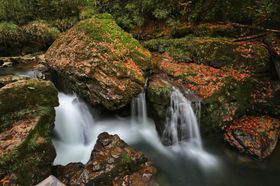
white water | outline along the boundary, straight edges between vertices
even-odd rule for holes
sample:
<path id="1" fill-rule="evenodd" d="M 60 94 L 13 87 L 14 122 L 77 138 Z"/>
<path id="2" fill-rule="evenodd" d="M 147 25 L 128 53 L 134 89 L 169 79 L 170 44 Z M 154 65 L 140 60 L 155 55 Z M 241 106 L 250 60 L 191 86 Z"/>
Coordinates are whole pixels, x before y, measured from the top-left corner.
<path id="1" fill-rule="evenodd" d="M 199 99 L 195 99 L 195 102 L 193 103 L 189 100 L 177 89 L 173 86 L 173 91 L 170 98 L 170 106 L 167 113 L 165 127 L 162 138 L 163 143 L 171 145 L 169 148 L 171 152 L 181 156 L 190 158 L 194 161 L 195 160 L 199 163 L 201 167 L 206 168 L 219 166 L 217 160 L 210 154 L 206 152 L 203 148 L 203 146 L 199 128 L 199 123 L 201 107 L 201 103 Z M 193 94 L 190 92 L 185 92 L 188 94 Z M 195 108 L 194 112 L 193 106 Z M 194 96 L 190 95 L 192 97 Z"/>
<path id="2" fill-rule="evenodd" d="M 195 146 L 200 149 L 202 149 L 202 142 L 199 129 L 197 118 L 193 110 L 191 101 L 187 100 L 185 96 L 177 89 L 174 88 L 174 90 L 171 95 L 170 100 L 170 106 L 168 110 L 165 126 L 165 127 L 162 138 L 162 141 L 177 145 L 180 141 L 183 141 L 188 142 L 194 146 Z M 197 114 L 200 115 L 200 113 Z"/>
<path id="3" fill-rule="evenodd" d="M 85 103 L 79 101 L 77 97 L 73 95 L 68 95 L 61 93 L 59 95 L 59 100 L 60 106 L 56 108 L 56 117 L 54 133 L 58 136 L 52 140 L 56 150 L 57 155 L 53 165 L 65 165 L 72 162 L 81 162 L 85 164 L 89 159 L 98 135 L 103 132 L 107 132 L 111 134 L 117 134 L 126 142 L 131 145 L 137 144 L 143 141 L 153 148 L 158 150 L 163 154 L 167 155 L 168 153 L 167 149 L 162 145 L 156 131 L 154 122 L 147 117 L 145 93 L 142 93 L 132 101 L 132 110 L 134 113 L 132 117 L 123 117 L 115 116 L 106 118 L 99 120 L 95 120 L 93 119 L 88 107 Z"/>
<path id="4" fill-rule="evenodd" d="M 215 161 L 212 157 L 202 149 L 202 145 L 198 127 L 195 115 L 191 108 L 191 105 L 185 97 L 178 92 L 173 93 L 171 98 L 173 106 L 172 107 L 172 114 L 169 119 L 171 126 L 167 127 L 166 131 L 170 130 L 173 132 L 165 132 L 171 135 L 176 144 L 170 147 L 163 146 L 155 128 L 154 121 L 147 117 L 147 112 L 145 94 L 143 91 L 141 94 L 132 101 L 131 109 L 132 115 L 131 117 L 121 117 L 117 116 L 102 118 L 101 120 L 93 119 L 92 115 L 87 105 L 79 100 L 76 96 L 67 95 L 60 93 L 59 98 L 60 106 L 56 110 L 55 133 L 59 136 L 53 139 L 53 143 L 56 149 L 57 156 L 54 162 L 54 165 L 65 165 L 72 162 L 81 162 L 85 164 L 89 159 L 98 135 L 103 132 L 107 132 L 111 134 L 117 134 L 122 139 L 130 145 L 135 146 L 139 145 L 152 150 L 154 153 L 158 153 L 162 156 L 169 157 L 170 161 L 174 161 L 178 155 L 196 160 L 205 166 L 212 165 Z M 175 130 L 179 120 L 188 123 L 188 125 L 180 125 L 183 130 L 187 130 L 186 126 L 191 129 L 189 135 L 191 140 L 183 140 L 183 142 L 179 142 L 179 136 L 186 133 L 179 134 Z M 192 123 L 196 124 L 196 128 L 192 124 Z"/>

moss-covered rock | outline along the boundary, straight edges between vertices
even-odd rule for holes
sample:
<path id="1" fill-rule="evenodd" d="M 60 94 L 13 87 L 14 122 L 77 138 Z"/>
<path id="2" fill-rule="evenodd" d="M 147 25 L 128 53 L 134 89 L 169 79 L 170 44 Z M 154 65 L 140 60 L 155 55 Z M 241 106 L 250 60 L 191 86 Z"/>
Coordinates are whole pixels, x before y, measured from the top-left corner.
<path id="1" fill-rule="evenodd" d="M 260 159 L 264 159 L 272 153 L 276 146 L 278 141 L 280 128 L 280 121 L 276 119 L 272 118 L 268 116 L 257 117 L 251 116 L 245 116 L 241 118 L 233 121 L 233 122 L 230 126 L 226 128 L 224 135 L 225 140 L 232 146 L 236 148 L 241 152 L 254 156 Z"/>
<path id="2" fill-rule="evenodd" d="M 84 97 L 93 104 L 101 104 L 108 109 L 112 110 L 120 108 L 129 103 L 134 96 L 141 92 L 144 85 L 144 72 L 149 68 L 151 59 L 151 54 L 141 46 L 139 42 L 131 37 L 131 35 L 125 32 L 117 25 L 109 14 L 101 14 L 80 22 L 64 34 L 51 46 L 46 54 L 47 61 L 51 68 L 55 70 L 61 78 L 70 88 Z"/>
<path id="3" fill-rule="evenodd" d="M 58 105 L 57 91 L 52 83 L 47 81 L 37 80 L 13 76 L 4 76 L 0 78 L 0 138 L 1 142 L 0 147 L 0 184 L 7 185 L 14 183 L 20 185 L 32 185 L 36 184 L 51 174 L 51 165 L 55 157 L 55 151 L 53 146 L 52 146 L 50 134 L 54 124 L 55 114 L 54 107 Z"/>
<path id="4" fill-rule="evenodd" d="M 232 69 L 218 69 L 208 66 L 191 63 L 178 63 L 173 58 L 166 54 L 158 63 L 159 70 L 168 75 L 168 81 L 171 81 L 172 86 L 177 86 L 182 89 L 188 89 L 192 91 L 202 98 L 201 129 L 202 132 L 208 132 L 221 129 L 228 122 L 245 114 L 251 105 L 251 93 L 254 87 L 252 82 L 252 78 L 250 74 L 242 73 Z M 170 88 L 166 84 L 166 78 L 162 81 L 162 76 L 158 76 L 149 83 L 148 94 L 148 99 L 152 106 L 151 107 L 152 111 L 156 117 L 156 121 L 158 121 L 157 127 L 161 132 L 163 124 L 160 122 L 163 122 L 166 115 L 166 110 L 169 105 Z"/>
<path id="5" fill-rule="evenodd" d="M 46 50 L 55 40 L 60 34 L 60 32 L 57 28 L 53 27 L 48 23 L 47 22 L 42 20 L 37 20 L 39 21 L 34 21 L 22 26 L 22 29 L 25 33 L 28 40 L 28 45 L 33 47 L 37 48 L 38 51 L 42 50 Z"/>
<path id="6" fill-rule="evenodd" d="M 0 92 L 0 115 L 6 114 L 10 112 L 20 111 L 22 109 L 28 108 L 32 108 L 38 106 L 43 106 L 48 107 L 57 105 L 58 101 L 57 95 L 57 91 L 53 84 L 49 81 L 45 81 L 33 79 L 28 80 L 24 79 L 18 81 L 7 84 L 1 87 Z M 1 77 L 1 79 L 6 77 Z"/>
<path id="7" fill-rule="evenodd" d="M 158 75 L 153 75 L 149 80 L 147 91 L 147 96 L 149 105 L 148 110 L 151 116 L 154 118 L 157 130 L 160 136 L 162 135 L 163 131 L 164 131 L 166 118 L 167 110 L 170 105 L 170 96 L 173 90 L 172 86 L 168 82 L 168 78 L 166 75 L 160 74 L 156 74 Z"/>
<path id="8" fill-rule="evenodd" d="M 273 80 L 269 79 L 255 79 L 254 82 L 254 90 L 251 94 L 251 100 L 252 100 L 250 112 L 248 112 L 252 114 L 263 115 L 269 115 L 276 118 L 280 119 L 280 82 L 278 81 Z"/>
<path id="9" fill-rule="evenodd" d="M 67 185 L 115 185 L 113 186 L 122 185 L 156 185 L 153 179 L 157 171 L 152 162 L 147 159 L 144 154 L 135 150 L 129 146 L 116 135 L 110 135 L 107 133 L 103 133 L 98 136 L 96 144 L 92 152 L 91 157 L 88 163 L 84 165 L 77 163 L 72 163 L 66 166 L 59 166 L 57 169 L 57 178 Z"/>
<path id="10" fill-rule="evenodd" d="M 7 22 L 1 22 L 0 25 L 0 56 L 8 55 L 12 55 L 20 52 L 22 47 L 22 42 L 23 44 L 26 40 L 26 36 L 21 28 L 15 24 Z"/>
<path id="11" fill-rule="evenodd" d="M 12 23 L 4 22 L 0 22 L 0 56 L 10 56 L 19 55 L 38 52 L 46 50 L 59 35 L 60 31 L 56 28 L 47 23 L 46 21 L 41 20 L 39 21 L 34 21 L 21 26 Z"/>
<path id="12" fill-rule="evenodd" d="M 258 42 L 234 42 L 226 38 L 201 38 L 189 36 L 184 38 L 178 39 L 158 39 L 152 40 L 145 42 L 145 46 L 149 48 L 150 50 L 162 53 L 166 52 L 173 57 L 176 61 L 183 62 L 192 62 L 206 65 L 211 66 L 216 68 L 227 67 L 232 67 L 236 69 L 243 70 L 248 70 L 253 73 L 261 73 L 269 71 L 272 67 L 272 63 L 270 61 L 270 56 L 269 52 L 263 44 Z"/>

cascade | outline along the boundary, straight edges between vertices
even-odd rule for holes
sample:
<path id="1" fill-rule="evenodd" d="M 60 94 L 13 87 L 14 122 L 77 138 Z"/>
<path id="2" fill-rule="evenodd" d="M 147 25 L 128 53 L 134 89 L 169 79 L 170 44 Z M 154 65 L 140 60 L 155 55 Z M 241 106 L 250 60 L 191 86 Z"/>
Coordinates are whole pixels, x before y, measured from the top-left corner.
<path id="1" fill-rule="evenodd" d="M 88 108 L 86 104 L 78 100 L 77 96 L 69 96 L 62 93 L 59 93 L 59 99 L 60 105 L 56 109 L 55 129 L 54 129 L 56 133 L 65 143 L 79 143 L 88 144 L 91 137 L 89 131 L 90 126 L 94 123 L 94 121 Z M 63 125 L 66 123 L 68 125 Z"/>
<path id="2" fill-rule="evenodd" d="M 93 139 L 92 129 L 94 122 L 94 120 L 86 104 L 78 99 L 78 97 L 74 95 L 67 95 L 63 93 L 58 94 L 60 106 L 56 108 L 56 113 L 54 133 L 56 137 L 52 140 L 55 147 L 57 156 L 53 164 L 60 164 L 64 165 L 70 162 L 79 162 L 86 163 L 89 158 L 91 149 L 92 149 L 91 143 Z"/>
<path id="3" fill-rule="evenodd" d="M 199 129 L 198 120 L 196 116 L 200 116 L 200 101 L 195 101 L 194 105 L 196 112 L 195 114 L 192 104 L 192 102 L 185 97 L 179 89 L 173 88 L 174 89 L 171 95 L 170 100 L 170 107 L 169 107 L 166 119 L 165 128 L 163 133 L 162 140 L 164 144 L 178 144 L 182 141 L 187 142 L 200 149 L 202 149 L 202 142 Z"/>
<path id="4" fill-rule="evenodd" d="M 147 80 L 146 82 L 143 91 L 135 98 L 132 100 L 131 105 L 131 109 L 132 123 L 134 126 L 137 122 L 137 124 L 142 124 L 140 125 L 145 126 L 148 124 L 147 109 L 146 98 L 146 94 Z"/>

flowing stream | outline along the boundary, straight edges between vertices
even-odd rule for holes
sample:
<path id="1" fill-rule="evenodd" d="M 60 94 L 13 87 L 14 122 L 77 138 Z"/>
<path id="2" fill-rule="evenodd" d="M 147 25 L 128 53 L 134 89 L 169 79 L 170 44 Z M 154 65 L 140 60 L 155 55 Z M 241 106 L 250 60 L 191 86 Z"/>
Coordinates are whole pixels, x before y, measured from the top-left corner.
<path id="1" fill-rule="evenodd" d="M 165 134 L 165 139 L 159 139 L 155 126 L 154 121 L 147 117 L 145 92 L 143 92 L 132 101 L 131 117 L 121 117 L 116 115 L 112 115 L 104 117 L 99 115 L 81 99 L 74 95 L 67 95 L 63 93 L 59 93 L 59 98 L 60 106 L 56 108 L 56 120 L 53 141 L 57 154 L 54 164 L 58 164 L 65 165 L 71 162 L 79 162 L 86 163 L 89 158 L 97 137 L 102 132 L 106 131 L 112 134 L 117 134 L 124 140 L 135 148 L 145 153 L 145 155 L 152 159 L 159 171 L 158 176 L 158 181 L 161 186 L 234 186 L 264 186 L 262 185 L 270 186 L 279 185 L 278 177 L 280 170 L 280 150 L 279 145 L 271 156 L 264 161 L 257 161 L 240 154 L 223 142 L 222 137 L 217 134 L 205 137 L 199 135 L 199 118 L 200 102 L 194 102 L 188 100 L 179 90 L 174 90 L 171 99 L 171 106 L 166 121 L 167 124 Z M 13 74 L 36 77 L 37 71 L 19 68 L 0 70 L 0 75 Z M 163 146 L 161 142 L 167 139 L 173 143 L 173 145 L 167 146 Z"/>

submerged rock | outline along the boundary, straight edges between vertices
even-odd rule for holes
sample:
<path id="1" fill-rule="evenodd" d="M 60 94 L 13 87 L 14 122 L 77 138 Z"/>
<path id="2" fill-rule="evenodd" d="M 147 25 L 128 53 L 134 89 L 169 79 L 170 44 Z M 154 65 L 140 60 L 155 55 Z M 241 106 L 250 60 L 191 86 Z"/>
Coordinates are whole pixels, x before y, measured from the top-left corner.
<path id="1" fill-rule="evenodd" d="M 278 141 L 280 128 L 280 121 L 276 119 L 272 118 L 268 116 L 258 117 L 249 116 L 245 116 L 240 119 L 234 120 L 232 125 L 231 125 L 225 129 L 224 138 L 229 144 L 237 149 L 241 152 L 254 156 L 260 159 L 264 159 L 272 153 L 276 146 Z"/>
<path id="2" fill-rule="evenodd" d="M 57 72 L 59 77 L 65 85 L 87 99 L 92 104 L 101 104 L 108 109 L 113 110 L 118 109 L 128 104 L 134 96 L 141 92 L 145 83 L 144 76 L 144 72 L 149 68 L 151 57 L 150 53 L 140 45 L 138 41 L 132 38 L 132 36 L 124 31 L 116 24 L 111 16 L 107 14 L 100 15 L 81 21 L 55 41 L 46 54 L 46 58 L 49 66 Z"/>
<path id="3" fill-rule="evenodd" d="M 58 105 L 57 91 L 53 84 L 48 81 L 29 79 L 24 77 L 10 76 L 0 77 L 0 160 L 0 184 L 7 185 L 17 184 L 18 185 L 33 185 L 39 182 L 51 173 L 51 165 L 55 157 L 55 148 L 52 146 L 50 134 L 54 124 L 55 112 L 54 107 Z"/>
<path id="4" fill-rule="evenodd" d="M 142 186 L 156 185 L 153 179 L 157 171 L 149 160 L 142 153 L 135 150 L 129 146 L 116 135 L 110 135 L 107 133 L 103 133 L 98 136 L 96 144 L 93 151 L 91 155 L 90 161 L 85 165 L 78 163 L 72 163 L 66 166 L 61 166 L 57 168 L 57 178 L 67 185 L 88 185 L 92 184 L 99 185 L 123 185 Z"/>

